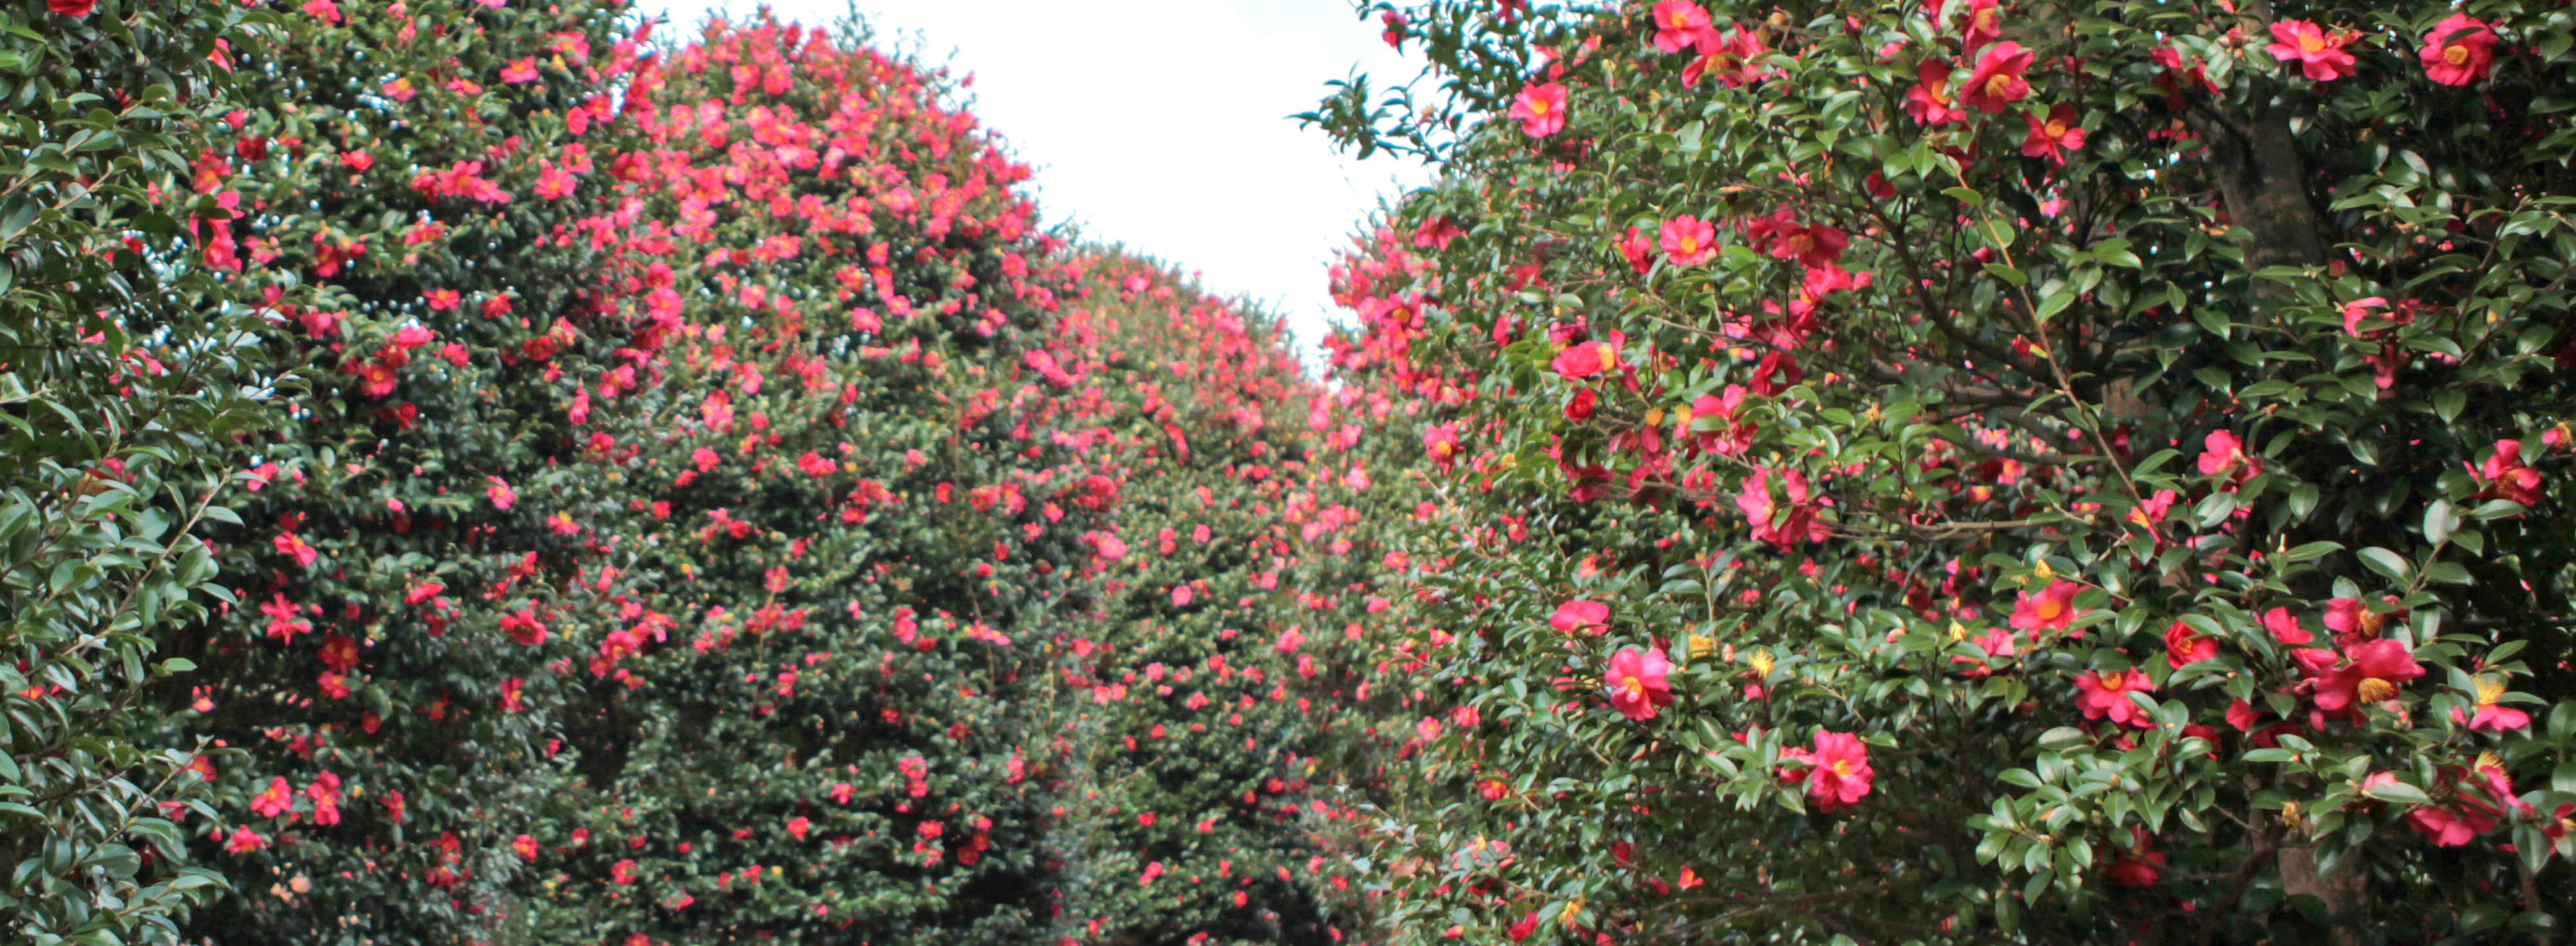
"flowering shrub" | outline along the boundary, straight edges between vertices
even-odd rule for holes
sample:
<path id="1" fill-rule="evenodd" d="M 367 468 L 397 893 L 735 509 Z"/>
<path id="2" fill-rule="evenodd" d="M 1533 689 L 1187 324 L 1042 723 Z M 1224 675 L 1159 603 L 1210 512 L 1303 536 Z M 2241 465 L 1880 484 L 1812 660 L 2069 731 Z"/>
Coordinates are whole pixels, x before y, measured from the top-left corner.
<path id="1" fill-rule="evenodd" d="M 246 480 L 239 523 L 216 536 L 235 605 L 165 643 L 199 669 L 167 694 L 170 745 L 216 742 L 194 765 L 217 782 L 212 817 L 188 825 L 240 893 L 195 921 L 227 942 L 313 942 L 332 937 L 464 942 L 486 935 L 519 862 L 507 845 L 565 780 L 556 707 L 594 676 L 634 584 L 623 551 L 589 527 L 628 499 L 615 471 L 652 419 L 626 398 L 652 382 L 670 319 L 650 292 L 670 238 L 612 195 L 617 86 L 638 63 L 640 37 L 617 33 L 617 5 L 430 3 L 359 11 L 320 1 L 285 10 L 230 54 L 235 70 L 213 142 L 192 154 L 187 191 L 232 215 L 194 220 L 188 254 L 171 265 L 267 303 L 252 357 L 273 383 L 276 422 L 231 448 L 231 470 Z"/>
<path id="2" fill-rule="evenodd" d="M 156 745 L 154 689 L 191 668 L 158 644 L 164 635 L 230 600 L 205 537 L 209 528 L 236 518 L 226 440 L 268 419 L 244 389 L 258 378 L 237 352 L 255 300 L 235 300 L 212 279 L 163 276 L 162 266 L 178 250 L 182 219 L 225 212 L 184 188 L 190 170 L 172 156 L 197 149 L 211 134 L 195 108 L 228 84 L 221 43 L 243 36 L 244 10 L 93 5 L 89 0 L 58 0 L 0 11 L 0 95 L 9 101 L 11 140 L 0 157 L 0 371 L 0 865 L 0 937 L 12 942 L 171 942 L 190 907 L 223 890 L 223 878 L 189 861 L 181 824 L 209 804 L 204 782 L 186 767 L 191 753 Z M 175 303 L 164 288 L 206 294 L 202 309 Z"/>
<path id="3" fill-rule="evenodd" d="M 1444 171 L 1336 269 L 1336 289 L 1360 323 L 1332 346 L 1341 381 L 1395 400 L 1371 434 L 1418 443 L 1452 499 L 1409 536 L 1411 617 L 1380 646 L 1421 659 L 1429 712 L 1468 712 L 1377 790 L 1362 844 L 1391 942 L 1772 939 L 2556 940 L 2575 903 L 2576 693 L 2570 670 L 2569 337 L 2571 11 L 2525 3 L 2064 8 L 2035 4 L 1652 3 L 1608 10 L 1450 1 L 1385 5 L 1442 90 L 1371 99 L 1358 81 L 1308 116 L 1359 149 L 1418 153 Z"/>

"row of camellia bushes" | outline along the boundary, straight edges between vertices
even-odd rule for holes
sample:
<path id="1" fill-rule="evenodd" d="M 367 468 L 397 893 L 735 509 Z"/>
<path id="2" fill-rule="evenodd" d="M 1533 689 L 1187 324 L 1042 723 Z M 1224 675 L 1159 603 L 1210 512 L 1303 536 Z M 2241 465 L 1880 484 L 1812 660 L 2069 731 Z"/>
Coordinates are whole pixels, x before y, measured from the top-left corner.
<path id="1" fill-rule="evenodd" d="M 0 719 L 0 928 L 32 942 L 1172 943 L 1826 941 L 2567 941 L 2576 821 L 2568 435 L 2576 11 L 2518 3 L 2211 8 L 1694 3 L 1570 8 L 1462 0 L 1368 7 L 1443 91 L 1375 99 L 1356 81 L 1310 117 L 1349 144 L 1423 156 L 1442 182 L 1403 201 L 1330 275 L 1355 320 L 1311 379 L 1272 320 L 1130 255 L 1052 234 L 946 77 L 839 33 L 755 20 L 675 37 L 614 2 L 172 5 L 52 0 L 0 12 L 0 91 L 22 105 L 0 205 Z"/>

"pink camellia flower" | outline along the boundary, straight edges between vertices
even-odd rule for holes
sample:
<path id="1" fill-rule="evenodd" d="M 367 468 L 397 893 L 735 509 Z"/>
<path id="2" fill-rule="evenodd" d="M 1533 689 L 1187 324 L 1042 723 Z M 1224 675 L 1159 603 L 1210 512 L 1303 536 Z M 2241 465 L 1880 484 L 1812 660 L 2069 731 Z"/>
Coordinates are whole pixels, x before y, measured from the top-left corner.
<path id="1" fill-rule="evenodd" d="M 286 532 L 274 537 L 272 544 L 279 553 L 292 557 L 299 566 L 309 567 L 318 557 L 318 550 L 293 532 Z"/>
<path id="2" fill-rule="evenodd" d="M 2361 337 L 2359 326 L 2361 320 L 2367 317 L 2372 309 L 2386 307 L 2388 303 L 2384 297 L 2372 296 L 2345 303 L 2341 308 L 2345 328 L 2348 334 L 2356 338 Z"/>
<path id="3" fill-rule="evenodd" d="M 517 84 L 535 81 L 540 76 L 532 57 L 522 57 L 502 69 L 499 76 L 506 84 Z"/>
<path id="4" fill-rule="evenodd" d="M 2131 507 L 2126 514 L 2126 521 L 2153 531 L 2158 523 L 2163 520 L 2179 497 L 2175 490 L 2162 489 L 2139 505 Z"/>
<path id="5" fill-rule="evenodd" d="M 1545 138 L 1564 129 L 1566 121 L 1568 90 L 1559 82 L 1527 85 L 1517 96 L 1508 117 L 1521 121 L 1523 133 L 1536 138 Z"/>
<path id="6" fill-rule="evenodd" d="M 2512 439 L 2501 439 L 2495 442 L 2492 454 L 2470 471 L 2484 487 L 2476 496 L 2503 499 L 2526 506 L 2537 505 L 2539 498 L 2538 487 L 2542 478 L 2539 471 L 2524 465 L 2520 458 L 2522 442 Z"/>
<path id="7" fill-rule="evenodd" d="M 2352 73 L 2356 58 L 2342 48 L 2353 36 L 2349 33 L 2328 33 L 2312 22 L 2302 19 L 2273 22 L 2268 29 L 2276 41 L 2265 48 L 2281 62 L 2297 62 L 2308 79 L 2319 82 L 2330 81 Z"/>
<path id="8" fill-rule="evenodd" d="M 1667 676 L 1673 667 L 1660 647 L 1642 651 L 1631 647 L 1622 649 L 1610 658 L 1605 673 L 1605 683 L 1611 691 L 1610 701 L 1613 708 L 1632 720 L 1642 721 L 1655 718 L 1660 708 L 1674 702 Z"/>
<path id="9" fill-rule="evenodd" d="M 1551 627 L 1558 631 L 1569 634 L 1586 631 L 1597 633 L 1605 629 L 1609 611 L 1608 606 L 1601 602 L 1586 600 L 1567 601 L 1555 610 L 1549 621 Z"/>
<path id="10" fill-rule="evenodd" d="M 2278 643 L 2295 646 L 2310 643 L 2314 636 L 2302 627 L 2298 619 L 2284 606 L 2277 606 L 2262 614 L 2262 624 Z"/>
<path id="11" fill-rule="evenodd" d="M 1422 438 L 1426 453 L 1444 469 L 1452 465 L 1460 450 L 1460 446 L 1457 434 L 1457 424 L 1446 424 L 1430 425 L 1425 431 Z"/>
<path id="12" fill-rule="evenodd" d="M 2466 771 L 2445 765 L 2442 769 L 2456 779 L 2453 789 L 2443 803 L 2415 808 L 2406 813 L 2411 825 L 2432 840 L 2435 847 L 2461 846 L 2492 829 L 2510 811 L 2530 812 L 2530 808 L 2515 796 L 2509 779 L 2493 756 L 2483 756 Z"/>
<path id="13" fill-rule="evenodd" d="M 1830 536 L 1830 527 L 1817 515 L 1822 505 L 1814 500 L 1807 480 L 1801 472 L 1793 469 L 1777 474 L 1789 502 L 1781 503 L 1771 494 L 1770 485 L 1773 474 L 1770 469 L 1758 467 L 1745 480 L 1736 502 L 1739 509 L 1746 513 L 1756 540 L 1770 543 L 1784 550 L 1804 543 L 1823 541 Z"/>
<path id="14" fill-rule="evenodd" d="M 250 803 L 252 810 L 263 817 L 277 817 L 286 813 L 291 806 L 294 794 L 287 780 L 281 776 L 274 776 L 266 789 L 257 795 Z"/>
<path id="15" fill-rule="evenodd" d="M 2009 621 L 2010 627 L 2031 632 L 2034 639 L 2044 630 L 2063 630 L 2078 612 L 2071 600 L 2081 587 L 2072 582 L 2054 580 L 2036 596 L 2024 591 L 2017 592 L 2017 599 Z"/>
<path id="16" fill-rule="evenodd" d="M 1653 238 L 1641 232 L 1638 227 L 1630 226 L 1621 240 L 1617 244 L 1623 256 L 1638 275 L 1645 275 L 1651 268 L 1655 243 Z"/>
<path id="17" fill-rule="evenodd" d="M 1554 358 L 1550 366 L 1567 380 L 1577 380 L 1620 367 L 1618 349 L 1613 343 L 1600 341 L 1588 341 L 1570 345 Z"/>
<path id="18" fill-rule="evenodd" d="M 1869 766 L 1867 748 L 1854 734 L 1819 730 L 1813 739 L 1813 750 L 1794 748 L 1785 749 L 1783 754 L 1793 761 L 1809 766 L 1804 773 L 1791 773 L 1790 777 L 1805 782 L 1805 795 L 1820 811 L 1829 812 L 1852 805 L 1870 793 L 1874 770 Z"/>
<path id="19" fill-rule="evenodd" d="M 487 488 L 487 497 L 497 509 L 506 511 L 513 506 L 517 498 L 516 494 L 507 481 L 497 476 L 486 476 L 490 484 Z"/>
<path id="20" fill-rule="evenodd" d="M 2045 120 L 2036 114 L 2024 114 L 2029 129 L 2020 153 L 2027 157 L 2047 157 L 2053 164 L 2064 165 L 2066 151 L 2082 149 L 2086 140 L 2086 131 L 2076 123 L 2076 117 L 2071 104 L 2061 102 L 2051 107 Z"/>
<path id="21" fill-rule="evenodd" d="M 2528 712 L 2500 705 L 2500 701 L 2507 691 L 2503 680 L 2487 676 L 2474 677 L 2475 713 L 2473 717 L 2463 713 L 2461 709 L 2454 707 L 2449 714 L 2455 723 L 2469 728 L 2495 731 L 2520 730 L 2531 725 Z"/>
<path id="22" fill-rule="evenodd" d="M 2455 13 L 2440 22 L 2426 34 L 2418 55 L 2429 77 L 2440 84 L 2462 86 L 2489 74 L 2498 39 L 2490 25 L 2461 13 Z"/>
<path id="23" fill-rule="evenodd" d="M 1704 77 L 1713 76 L 1731 88 L 1740 88 L 1751 83 L 1778 76 L 1778 72 L 1760 65 L 1757 60 L 1771 50 L 1758 33 L 1745 31 L 1739 27 L 1721 31 L 1712 27 L 1699 33 L 1695 46 L 1701 55 L 1684 68 L 1682 80 L 1685 85 L 1695 85 Z"/>
<path id="24" fill-rule="evenodd" d="M 1690 0 L 1660 0 L 1653 8 L 1653 20 L 1657 30 L 1653 43 L 1658 50 L 1665 53 L 1679 52 L 1697 45 L 1701 34 L 1711 28 L 1711 19 L 1705 8 Z"/>
<path id="25" fill-rule="evenodd" d="M 1704 263 L 1713 258 L 1718 250 L 1714 226 L 1693 216 L 1684 215 L 1665 222 L 1660 229 L 1660 247 L 1671 265 L 1688 266 Z"/>
<path id="26" fill-rule="evenodd" d="M 2156 725 L 2147 712 L 2126 696 L 2132 692 L 2151 692 L 2156 688 L 2143 672 L 2110 670 L 2080 674 L 2075 681 L 2078 692 L 2075 704 L 2088 720 L 2108 718 L 2112 723 L 2142 728 L 2152 728 Z"/>
<path id="27" fill-rule="evenodd" d="M 2316 707 L 2327 712 L 2347 710 L 2357 702 L 2377 704 L 2396 699 L 2399 694 L 2397 685 L 2421 677 L 2426 670 L 2412 658 L 2407 646 L 2395 639 L 2382 638 L 2363 642 L 2346 651 L 2348 662 L 2319 673 L 2311 671 Z"/>
<path id="28" fill-rule="evenodd" d="M 269 842 L 266 838 L 251 830 L 246 826 L 238 826 L 227 838 L 225 848 L 230 853 L 246 853 L 262 849 L 268 846 Z"/>
<path id="29" fill-rule="evenodd" d="M 2260 472 L 2260 463 L 2246 455 L 2242 440 L 2233 432 L 2221 430 L 2210 433 L 2204 440 L 2205 452 L 2196 460 L 2200 474 L 2213 476 L 2226 474 L 2232 471 L 2240 471 L 2236 477 L 2239 481 L 2250 478 Z"/>
<path id="30" fill-rule="evenodd" d="M 1969 80 L 1959 91 L 1959 99 L 1967 105 L 1989 112 L 2002 112 L 2012 103 L 2028 97 L 2031 87 L 2023 76 L 2035 58 L 2033 53 L 2016 42 L 2007 40 L 1986 47 L 1979 53 Z"/>

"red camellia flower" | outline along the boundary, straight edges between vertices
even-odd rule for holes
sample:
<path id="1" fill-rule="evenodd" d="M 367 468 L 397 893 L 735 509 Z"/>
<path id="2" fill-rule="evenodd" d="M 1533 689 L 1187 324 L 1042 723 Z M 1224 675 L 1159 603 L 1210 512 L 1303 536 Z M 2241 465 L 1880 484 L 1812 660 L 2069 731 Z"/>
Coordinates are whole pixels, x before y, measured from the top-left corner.
<path id="1" fill-rule="evenodd" d="M 1697 44 L 1702 33 L 1711 29 L 1711 19 L 1705 8 L 1690 0 L 1658 0 L 1653 9 L 1653 20 L 1657 29 L 1653 42 L 1656 48 L 1665 53 L 1680 52 Z"/>
<path id="2" fill-rule="evenodd" d="M 2143 672 L 2110 670 L 2079 674 L 2075 681 L 2078 692 L 2076 704 L 2088 720 L 2108 718 L 2112 723 L 2152 729 L 2155 724 L 2146 711 L 2126 697 L 2130 692 L 2153 692 L 2154 685 Z"/>
<path id="3" fill-rule="evenodd" d="M 2034 59 L 2034 54 L 2014 41 L 2001 41 L 1980 51 L 1969 80 L 1959 91 L 1959 99 L 1967 105 L 1989 112 L 2003 112 L 2011 103 L 2027 98 L 2031 89 L 2023 75 Z"/>
<path id="4" fill-rule="evenodd" d="M 2299 62 L 2306 77 L 2317 82 L 2331 81 L 2351 73 L 2356 59 L 2342 48 L 2354 35 L 2349 33 L 2328 33 L 2312 22 L 2303 20 L 2288 20 L 2271 23 L 2269 30 L 2276 41 L 2265 48 L 2281 62 Z"/>
<path id="5" fill-rule="evenodd" d="M 1672 666 L 1661 648 L 1651 648 L 1644 651 L 1631 647 L 1622 649 L 1610 658 L 1605 674 L 1605 682 L 1611 690 L 1610 702 L 1614 708 L 1632 720 L 1643 721 L 1655 717 L 1660 707 L 1672 704 L 1673 699 L 1667 678 Z"/>
<path id="6" fill-rule="evenodd" d="M 96 0 L 47 0 L 47 7 L 53 13 L 64 16 L 77 18 L 86 17 L 94 11 Z"/>
<path id="7" fill-rule="evenodd" d="M 1869 766 L 1867 748 L 1854 734 L 1819 730 L 1814 737 L 1812 750 L 1790 748 L 1783 751 L 1785 757 L 1808 766 L 1803 775 L 1806 796 L 1820 811 L 1829 812 L 1852 805 L 1870 793 L 1874 770 Z"/>
<path id="8" fill-rule="evenodd" d="M 354 365 L 351 370 L 358 375 L 363 390 L 371 397 L 382 397 L 390 393 L 396 385 L 398 377 L 395 366 L 383 360 L 368 360 Z"/>
<path id="9" fill-rule="evenodd" d="M 2357 598 L 2334 598 L 2329 601 L 2323 620 L 2327 628 L 2336 634 L 2336 645 L 2349 650 L 2364 641 L 2380 637 L 2389 623 L 2403 618 L 2405 611 L 2401 609 L 2378 613 L 2367 607 Z M 2392 605 L 2398 602 L 2394 596 L 2382 596 L 2382 601 Z"/>
<path id="10" fill-rule="evenodd" d="M 1794 260 L 1806 266 L 1822 266 L 1836 263 L 1848 245 L 1848 235 L 1839 229 L 1826 224 L 1806 225 L 1796 222 L 1791 211 L 1785 209 L 1746 224 L 1746 234 L 1749 239 L 1768 241 L 1767 252 L 1777 259 Z"/>
<path id="11" fill-rule="evenodd" d="M 1568 421 L 1580 422 L 1586 420 L 1593 414 L 1598 397 L 1597 393 L 1590 388 L 1576 390 L 1563 408 L 1563 415 Z"/>
<path id="12" fill-rule="evenodd" d="M 2179 619 L 2169 626 L 2164 635 L 2168 665 L 2177 669 L 2191 663 L 2216 657 L 2217 642 L 2199 634 Z"/>
<path id="13" fill-rule="evenodd" d="M 2000 36 L 2000 15 L 1997 0 L 1971 0 L 1966 9 L 1959 11 L 1954 18 L 1954 25 L 1960 29 L 1963 49 L 1971 54 Z"/>
<path id="14" fill-rule="evenodd" d="M 2421 677 L 2426 671 L 2411 656 L 2411 651 L 2398 640 L 2381 638 L 2363 642 L 2346 651 L 2347 663 L 2321 672 L 2311 670 L 2315 704 L 2319 709 L 2332 712 L 2350 709 L 2355 702 L 2380 703 L 2395 699 L 2400 694 L 2397 685 Z"/>
<path id="15" fill-rule="evenodd" d="M 1586 631 L 1597 633 L 1605 629 L 1609 610 L 1605 603 L 1587 600 L 1576 600 L 1564 603 L 1556 609 L 1549 622 L 1552 628 L 1568 634 Z"/>
<path id="16" fill-rule="evenodd" d="M 1566 122 L 1568 91 L 1561 83 L 1543 83 L 1526 86 L 1517 96 L 1507 116 L 1522 122 L 1522 131 L 1531 137 L 1544 138 L 1562 130 Z"/>
<path id="17" fill-rule="evenodd" d="M 2081 149 L 2086 141 L 2086 131 L 2075 124 L 2076 117 L 2071 104 L 2061 102 L 2051 107 L 2045 120 L 2035 114 L 2024 114 L 2029 129 L 2020 153 L 2027 157 L 2048 157 L 2053 164 L 2064 165 L 2066 151 Z"/>
<path id="18" fill-rule="evenodd" d="M 2498 39 L 2490 25 L 2461 13 L 2453 13 L 2426 34 L 2418 55 L 2429 77 L 2440 84 L 2460 86 L 2488 76 Z"/>
<path id="19" fill-rule="evenodd" d="M 2049 586 L 2035 596 L 2026 591 L 2017 592 L 2017 599 L 2009 621 L 2010 627 L 2031 632 L 2035 640 L 2043 630 L 2063 630 L 2078 612 L 2071 600 L 2080 588 L 2075 583 L 2054 579 Z"/>
<path id="20" fill-rule="evenodd" d="M 2107 873 L 2114 882 L 2124 886 L 2137 887 L 2154 886 L 2160 879 L 2161 868 L 2167 856 L 2151 849 L 2152 838 L 2143 827 L 2132 825 L 2133 843 L 2128 849 L 2118 852 Z"/>
<path id="21" fill-rule="evenodd" d="M 1660 229 L 1660 247 L 1671 265 L 1682 266 L 1698 265 L 1712 259 L 1717 252 L 1714 226 L 1693 216 L 1684 215 L 1665 222 Z"/>
<path id="22" fill-rule="evenodd" d="M 537 858 L 539 851 L 539 845 L 531 835 L 521 834 L 515 837 L 510 844 L 512 851 L 523 860 L 532 861 Z"/>

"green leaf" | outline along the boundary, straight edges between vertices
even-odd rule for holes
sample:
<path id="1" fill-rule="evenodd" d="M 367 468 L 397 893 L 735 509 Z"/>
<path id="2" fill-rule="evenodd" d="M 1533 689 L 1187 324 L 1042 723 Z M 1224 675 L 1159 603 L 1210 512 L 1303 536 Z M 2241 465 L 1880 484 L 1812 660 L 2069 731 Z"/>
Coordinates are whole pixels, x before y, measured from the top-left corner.
<path id="1" fill-rule="evenodd" d="M 2405 558 L 2386 548 L 2374 546 L 2361 549 L 2357 554 L 2366 566 L 2393 581 L 2404 583 L 2412 569 Z"/>
<path id="2" fill-rule="evenodd" d="M 2403 782 L 2392 781 L 2372 786 L 2364 793 L 2374 799 L 2412 805 L 2431 805 L 2431 797 L 2421 789 Z"/>
<path id="3" fill-rule="evenodd" d="M 2294 563 L 2306 561 L 2343 550 L 2344 546 L 2340 543 L 2329 540 L 2320 540 L 2302 544 L 2288 549 L 2277 558 L 2284 563 Z"/>
<path id="4" fill-rule="evenodd" d="M 1983 265 L 1986 272 L 2016 287 L 2027 286 L 2028 278 L 2019 270 L 2011 266 L 1999 263 L 1987 263 Z"/>

